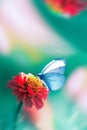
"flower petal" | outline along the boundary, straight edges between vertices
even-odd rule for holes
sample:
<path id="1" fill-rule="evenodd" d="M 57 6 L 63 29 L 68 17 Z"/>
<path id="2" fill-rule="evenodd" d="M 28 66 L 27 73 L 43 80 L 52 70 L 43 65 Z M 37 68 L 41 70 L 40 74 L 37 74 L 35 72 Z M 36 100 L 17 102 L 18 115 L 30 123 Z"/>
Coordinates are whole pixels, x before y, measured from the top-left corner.
<path id="1" fill-rule="evenodd" d="M 25 95 L 23 101 L 24 105 L 27 107 L 32 107 L 33 104 L 31 98 Z"/>
<path id="2" fill-rule="evenodd" d="M 36 95 L 36 96 L 32 98 L 32 101 L 35 106 L 36 106 L 36 107 L 38 111 L 41 107 L 42 109 L 43 104 L 42 100 L 40 96 Z"/>

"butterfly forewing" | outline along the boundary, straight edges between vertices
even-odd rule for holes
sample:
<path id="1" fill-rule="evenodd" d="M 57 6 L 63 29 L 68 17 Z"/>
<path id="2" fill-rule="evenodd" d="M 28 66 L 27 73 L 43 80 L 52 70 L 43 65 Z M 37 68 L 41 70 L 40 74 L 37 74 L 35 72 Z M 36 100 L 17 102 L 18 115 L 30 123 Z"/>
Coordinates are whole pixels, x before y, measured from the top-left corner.
<path id="1" fill-rule="evenodd" d="M 44 74 L 49 73 L 54 71 L 55 73 L 55 69 L 57 73 L 59 69 L 59 71 L 64 69 L 62 69 L 65 65 L 65 60 L 61 59 L 63 60 L 55 59 L 57 60 L 54 60 L 47 64 L 42 71 L 41 74 Z M 62 73 L 63 73 L 63 72 L 62 71 Z"/>

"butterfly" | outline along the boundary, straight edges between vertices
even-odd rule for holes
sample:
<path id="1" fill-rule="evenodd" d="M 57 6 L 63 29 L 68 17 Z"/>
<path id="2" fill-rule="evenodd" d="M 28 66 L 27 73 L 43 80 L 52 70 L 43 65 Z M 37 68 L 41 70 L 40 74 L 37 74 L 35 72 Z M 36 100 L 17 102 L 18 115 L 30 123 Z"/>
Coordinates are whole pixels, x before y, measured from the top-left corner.
<path id="1" fill-rule="evenodd" d="M 66 63 L 65 59 L 56 59 L 54 60 L 53 60 L 46 65 L 41 72 L 42 73 L 40 73 L 37 75 L 43 83 L 43 84 L 47 86 L 50 91 L 54 91 L 60 89 L 62 86 L 63 88 L 63 86 L 65 82 L 65 76 L 64 75 Z"/>

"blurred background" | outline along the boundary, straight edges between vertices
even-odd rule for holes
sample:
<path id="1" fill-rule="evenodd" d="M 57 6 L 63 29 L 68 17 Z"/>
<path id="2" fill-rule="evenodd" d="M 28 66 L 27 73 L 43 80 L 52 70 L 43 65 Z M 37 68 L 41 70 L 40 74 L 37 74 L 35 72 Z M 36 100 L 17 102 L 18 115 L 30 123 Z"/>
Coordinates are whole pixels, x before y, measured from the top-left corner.
<path id="1" fill-rule="evenodd" d="M 22 108 L 18 118 L 17 123 L 16 129 L 19 130 L 61 130 L 87 130 L 87 11 L 86 9 L 82 11 L 78 14 L 72 17 L 63 17 L 63 15 L 56 15 L 49 9 L 47 7 L 46 3 L 42 0 L 0 0 L 0 130 L 13 130 L 12 128 L 13 124 L 13 120 L 17 103 L 16 97 L 11 94 L 11 90 L 7 89 L 6 87 L 8 80 L 12 78 L 12 76 L 16 75 L 21 72 L 27 73 L 31 73 L 35 75 L 39 73 L 46 64 L 50 61 L 56 58 L 65 58 L 67 63 L 66 68 L 65 74 L 66 78 L 66 83 L 64 87 L 60 90 L 55 92 L 50 92 L 47 100 L 43 108 L 38 111 L 34 109 L 36 108 L 28 109 Z"/>

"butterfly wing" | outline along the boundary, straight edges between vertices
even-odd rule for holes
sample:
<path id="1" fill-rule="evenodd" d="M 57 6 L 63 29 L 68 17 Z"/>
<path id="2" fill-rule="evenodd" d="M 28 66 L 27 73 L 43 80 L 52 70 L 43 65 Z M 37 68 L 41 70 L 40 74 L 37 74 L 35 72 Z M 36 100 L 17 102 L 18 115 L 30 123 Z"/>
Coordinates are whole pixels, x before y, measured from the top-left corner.
<path id="1" fill-rule="evenodd" d="M 65 76 L 59 73 L 46 73 L 48 74 L 44 74 L 40 76 L 40 78 L 43 82 L 49 89 L 50 91 L 54 91 L 59 89 L 64 85 L 65 81 Z"/>
<path id="2" fill-rule="evenodd" d="M 38 74 L 38 76 L 49 89 L 50 91 L 51 89 L 51 91 L 60 89 L 64 84 L 65 82 L 65 76 L 63 75 L 65 70 L 65 67 L 66 63 L 64 59 L 56 59 L 52 61 L 45 66 L 40 74 Z"/>
<path id="3" fill-rule="evenodd" d="M 41 73 L 41 74 L 52 73 L 59 73 L 64 74 L 65 68 L 66 63 L 64 59 L 56 59 L 54 60 L 53 60 L 44 67 Z"/>

